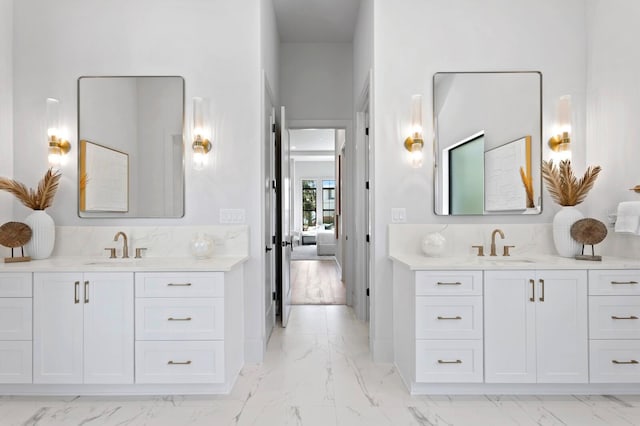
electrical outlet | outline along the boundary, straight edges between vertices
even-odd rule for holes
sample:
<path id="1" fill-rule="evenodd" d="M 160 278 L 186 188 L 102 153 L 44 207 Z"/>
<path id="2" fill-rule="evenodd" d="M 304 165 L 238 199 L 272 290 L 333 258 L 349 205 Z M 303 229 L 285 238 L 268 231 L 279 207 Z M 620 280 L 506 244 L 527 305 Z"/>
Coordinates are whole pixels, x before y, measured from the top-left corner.
<path id="1" fill-rule="evenodd" d="M 406 223 L 406 209 L 404 208 L 391 208 L 392 223 Z"/>
<path id="2" fill-rule="evenodd" d="M 220 209 L 219 216 L 220 214 L 219 220 L 221 224 L 245 224 L 245 209 Z"/>

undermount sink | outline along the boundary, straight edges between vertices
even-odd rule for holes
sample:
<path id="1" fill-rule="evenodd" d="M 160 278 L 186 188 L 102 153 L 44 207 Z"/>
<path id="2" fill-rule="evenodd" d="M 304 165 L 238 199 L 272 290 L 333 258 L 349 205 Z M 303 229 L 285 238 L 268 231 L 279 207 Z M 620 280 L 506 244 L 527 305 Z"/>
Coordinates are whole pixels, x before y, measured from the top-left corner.
<path id="1" fill-rule="evenodd" d="M 505 256 L 492 256 L 488 257 L 476 257 L 481 262 L 504 263 L 535 263 L 535 260 L 528 258 L 519 257 Z"/>

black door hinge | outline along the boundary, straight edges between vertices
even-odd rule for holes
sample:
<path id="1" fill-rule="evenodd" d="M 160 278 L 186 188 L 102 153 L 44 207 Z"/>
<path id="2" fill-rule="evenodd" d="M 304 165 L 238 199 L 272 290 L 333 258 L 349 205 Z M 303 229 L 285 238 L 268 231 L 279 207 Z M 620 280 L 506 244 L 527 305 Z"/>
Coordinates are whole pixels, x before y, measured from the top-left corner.
<path id="1" fill-rule="evenodd" d="M 276 187 L 276 182 L 274 179 L 272 182 L 272 187 L 275 191 Z"/>
<path id="2" fill-rule="evenodd" d="M 272 292 L 272 300 L 274 300 L 275 302 L 276 298 L 276 292 L 274 292 L 276 291 Z"/>
<path id="3" fill-rule="evenodd" d="M 370 188 L 370 183 L 371 182 L 367 181 L 365 183 L 365 187 L 368 191 Z"/>
<path id="4" fill-rule="evenodd" d="M 365 135 L 368 136 L 369 136 L 369 128 L 367 128 L 369 127 L 365 128 Z"/>
<path id="5" fill-rule="evenodd" d="M 370 296 L 370 290 L 368 287 L 366 290 L 366 296 Z"/>
<path id="6" fill-rule="evenodd" d="M 369 243 L 370 241 L 370 234 L 367 234 L 366 237 L 366 242 Z"/>
<path id="7" fill-rule="evenodd" d="M 272 132 L 275 133 L 276 133 L 276 125 L 274 122 L 272 125 Z"/>
<path id="8" fill-rule="evenodd" d="M 276 236 L 274 236 L 276 235 L 272 236 L 272 244 L 276 244 Z"/>

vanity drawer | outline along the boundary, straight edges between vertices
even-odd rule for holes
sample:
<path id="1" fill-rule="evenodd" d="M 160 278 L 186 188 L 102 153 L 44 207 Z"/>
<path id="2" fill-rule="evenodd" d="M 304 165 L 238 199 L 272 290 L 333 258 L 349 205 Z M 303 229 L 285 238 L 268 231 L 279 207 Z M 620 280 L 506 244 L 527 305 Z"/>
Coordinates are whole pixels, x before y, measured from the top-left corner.
<path id="1" fill-rule="evenodd" d="M 0 383 L 32 383 L 32 341 L 0 341 Z"/>
<path id="2" fill-rule="evenodd" d="M 590 382 L 595 383 L 633 383 L 640 382 L 640 341 L 636 340 L 592 340 L 590 343 Z"/>
<path id="3" fill-rule="evenodd" d="M 182 341 L 180 342 L 136 342 L 136 383 L 224 383 L 224 343 L 220 341 Z"/>
<path id="4" fill-rule="evenodd" d="M 640 339 L 640 296 L 590 296 L 589 301 L 589 318 L 590 338 L 595 339 Z"/>
<path id="5" fill-rule="evenodd" d="M 640 295 L 640 270 L 589 270 L 589 295 Z"/>
<path id="6" fill-rule="evenodd" d="M 0 340 L 32 340 L 32 298 L 4 298 L 0 300 Z"/>
<path id="7" fill-rule="evenodd" d="M 482 339 L 483 331 L 482 296 L 454 296 L 432 297 L 421 296 L 416 298 L 416 338 L 421 339 Z"/>
<path id="8" fill-rule="evenodd" d="M 220 298 L 210 299 L 136 299 L 135 308 L 136 340 L 207 340 L 222 339 L 224 335 L 224 299 Z"/>
<path id="9" fill-rule="evenodd" d="M 191 297 L 195 298 L 206 297 L 224 297 L 224 273 L 220 272 L 204 272 L 202 273 L 136 273 L 135 278 L 135 285 L 136 297 L 155 297 L 159 298 L 170 297 Z"/>
<path id="10" fill-rule="evenodd" d="M 416 271 L 416 296 L 429 295 L 482 295 L 482 271 Z"/>
<path id="11" fill-rule="evenodd" d="M 0 273 L 0 298 L 25 297 L 32 297 L 32 273 Z"/>
<path id="12" fill-rule="evenodd" d="M 416 340 L 416 382 L 447 383 L 478 383 L 483 381 L 483 363 L 482 340 Z"/>

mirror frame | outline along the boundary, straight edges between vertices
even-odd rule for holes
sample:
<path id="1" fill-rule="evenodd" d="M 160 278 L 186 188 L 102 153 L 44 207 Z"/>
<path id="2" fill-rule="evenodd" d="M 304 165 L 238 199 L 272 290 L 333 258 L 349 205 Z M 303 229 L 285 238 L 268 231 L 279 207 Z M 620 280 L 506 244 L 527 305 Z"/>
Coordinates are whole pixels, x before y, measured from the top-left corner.
<path id="1" fill-rule="evenodd" d="M 543 75 L 541 71 L 521 70 L 516 71 L 447 71 L 434 73 L 432 79 L 432 118 L 433 140 L 433 211 L 436 216 L 449 217 L 465 217 L 473 216 L 480 217 L 503 216 L 514 216 L 541 215 L 543 211 L 543 182 L 541 170 L 544 146 L 543 145 Z M 441 159 L 438 152 L 439 147 L 438 142 L 438 131 L 436 107 L 436 76 L 446 74 L 450 75 L 455 74 L 471 75 L 488 74 L 494 75 L 507 74 L 534 74 L 538 76 L 539 80 L 539 125 L 538 129 L 540 137 L 537 143 L 539 147 L 539 151 L 538 155 L 532 156 L 532 160 L 537 162 L 538 171 L 537 188 L 539 188 L 539 195 L 536 197 L 539 201 L 539 205 L 535 212 L 529 212 L 525 209 L 524 211 L 516 213 L 507 211 L 501 212 L 478 214 L 459 214 L 455 215 L 438 213 L 437 209 L 440 180 L 439 174 L 441 166 Z M 536 144 L 536 141 L 532 139 L 531 145 Z M 508 140 L 505 144 L 509 143 L 514 141 Z M 522 135 L 523 138 L 528 135 Z"/>
<path id="2" fill-rule="evenodd" d="M 77 127 L 76 132 L 78 144 L 81 139 L 80 131 L 81 123 L 80 98 L 80 84 L 82 79 L 103 79 L 136 78 L 178 78 L 181 80 L 182 92 L 182 113 L 181 117 L 182 123 L 182 160 L 180 166 L 180 170 L 182 177 L 182 193 L 181 197 L 182 205 L 182 211 L 180 215 L 172 216 L 155 216 L 141 215 L 135 216 L 123 215 L 124 212 L 83 212 L 80 210 L 81 196 L 80 190 L 81 182 L 81 163 L 80 152 L 78 149 L 77 160 L 77 215 L 81 219 L 180 219 L 185 217 L 186 211 L 186 151 L 185 147 L 186 113 L 186 100 L 185 77 L 178 75 L 83 75 L 77 78 Z M 130 195 L 128 195 L 129 203 L 131 202 Z"/>

